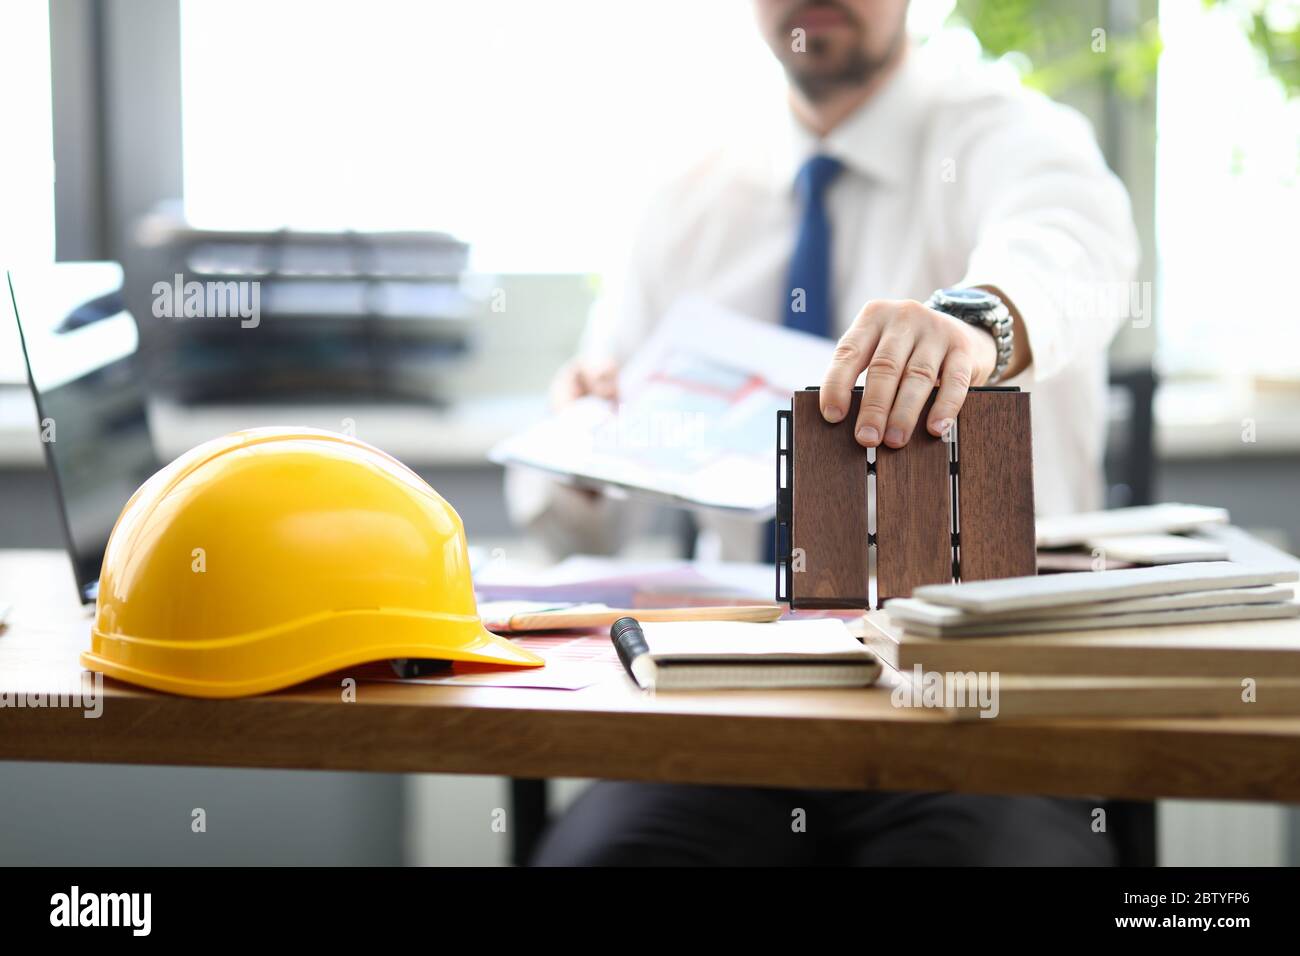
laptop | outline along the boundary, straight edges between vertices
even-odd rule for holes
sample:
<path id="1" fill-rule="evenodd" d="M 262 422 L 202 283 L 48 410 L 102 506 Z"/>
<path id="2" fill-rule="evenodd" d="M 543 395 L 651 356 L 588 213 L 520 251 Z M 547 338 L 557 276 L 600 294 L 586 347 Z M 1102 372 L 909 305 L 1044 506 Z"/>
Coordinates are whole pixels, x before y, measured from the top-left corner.
<path id="1" fill-rule="evenodd" d="M 136 322 L 124 306 L 122 268 L 114 263 L 61 263 L 6 272 L 6 287 L 0 289 L 0 311 L 13 310 L 37 415 L 37 424 L 54 488 L 79 594 L 84 604 L 95 603 L 104 552 L 115 521 L 134 490 L 160 467 L 149 430 L 138 348 L 139 336 Z"/>

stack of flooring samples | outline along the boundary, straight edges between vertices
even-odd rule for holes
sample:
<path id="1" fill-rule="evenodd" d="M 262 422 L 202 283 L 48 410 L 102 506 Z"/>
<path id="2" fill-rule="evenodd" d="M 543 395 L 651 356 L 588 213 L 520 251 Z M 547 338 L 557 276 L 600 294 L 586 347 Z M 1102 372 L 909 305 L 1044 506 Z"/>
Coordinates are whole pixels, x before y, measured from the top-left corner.
<path id="1" fill-rule="evenodd" d="M 1300 611 L 1292 590 L 1278 585 L 1298 579 L 1293 569 L 1255 567 L 1223 561 L 1154 566 L 1122 570 L 1014 578 L 916 588 L 912 598 L 887 602 L 886 610 L 905 630 L 930 636 L 960 637 L 1108 628 L 1127 626 L 1198 623 L 1295 617 Z"/>
<path id="2" fill-rule="evenodd" d="M 1120 570 L 1025 577 L 916 588 L 911 598 L 894 600 L 867 615 L 865 633 L 868 646 L 906 677 L 916 674 L 998 673 L 1003 715 L 1300 714 L 1300 607 L 1289 585 L 1298 578 L 1296 567 L 1201 562 Z"/>
<path id="3" fill-rule="evenodd" d="M 1082 570 L 1201 561 L 1219 561 L 1228 558 L 1227 547 L 1214 541 L 1184 535 L 1212 526 L 1228 524 L 1228 512 L 1222 508 L 1170 503 L 1162 504 L 1039 518 L 1036 524 L 1035 534 L 1040 572 L 1067 569 L 1069 557 L 1085 555 L 1083 565 L 1074 569 Z"/>
<path id="4" fill-rule="evenodd" d="M 1228 524 L 1229 514 L 1224 508 L 1175 503 L 1161 503 L 1156 505 L 1129 507 L 1097 512 L 1078 513 L 1037 518 L 1035 535 L 1038 548 L 1051 548 L 1082 544 L 1092 540 L 1137 535 L 1170 535 L 1197 530 L 1208 526 Z"/>

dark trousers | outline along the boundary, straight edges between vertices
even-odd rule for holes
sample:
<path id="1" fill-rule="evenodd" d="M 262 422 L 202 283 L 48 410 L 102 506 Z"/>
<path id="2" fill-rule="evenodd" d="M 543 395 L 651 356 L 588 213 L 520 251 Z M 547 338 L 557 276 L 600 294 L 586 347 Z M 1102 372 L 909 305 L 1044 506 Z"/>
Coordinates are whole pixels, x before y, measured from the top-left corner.
<path id="1" fill-rule="evenodd" d="M 547 833 L 532 864 L 544 866 L 674 866 L 858 865 L 863 866 L 1021 865 L 1114 866 L 1117 852 L 1110 836 L 1092 829 L 1097 801 L 1039 797 L 929 793 L 804 790 L 603 782 L 591 786 Z"/>

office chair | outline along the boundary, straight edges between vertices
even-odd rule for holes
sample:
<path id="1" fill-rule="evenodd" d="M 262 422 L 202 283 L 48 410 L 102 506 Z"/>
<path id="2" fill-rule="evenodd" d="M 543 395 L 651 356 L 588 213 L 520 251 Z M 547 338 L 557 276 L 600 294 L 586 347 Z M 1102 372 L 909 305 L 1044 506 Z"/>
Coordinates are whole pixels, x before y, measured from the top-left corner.
<path id="1" fill-rule="evenodd" d="M 1111 396 L 1118 399 L 1123 407 L 1122 421 L 1111 423 L 1117 425 L 1106 453 L 1105 468 L 1108 487 L 1106 503 L 1109 508 L 1151 504 L 1154 498 L 1155 459 L 1154 436 L 1154 399 L 1157 382 L 1154 371 L 1148 366 L 1112 371 L 1110 378 Z"/>
<path id="2" fill-rule="evenodd" d="M 1108 508 L 1153 504 L 1155 475 L 1154 402 L 1157 380 L 1150 365 L 1110 371 L 1111 395 L 1120 398 L 1125 407 L 1124 420 L 1116 430 L 1106 454 L 1107 502 Z M 1156 806 L 1154 802 L 1114 800 L 1107 803 L 1108 828 L 1114 835 L 1121 866 L 1157 866 L 1157 833 Z"/>

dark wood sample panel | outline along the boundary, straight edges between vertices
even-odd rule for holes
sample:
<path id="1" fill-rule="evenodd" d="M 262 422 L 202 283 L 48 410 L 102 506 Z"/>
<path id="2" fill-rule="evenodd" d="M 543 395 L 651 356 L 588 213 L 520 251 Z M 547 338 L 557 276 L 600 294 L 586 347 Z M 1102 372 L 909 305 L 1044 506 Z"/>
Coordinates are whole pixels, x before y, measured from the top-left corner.
<path id="1" fill-rule="evenodd" d="M 914 587 L 931 583 L 946 583 L 952 580 L 953 557 L 951 540 L 952 504 L 948 443 L 927 433 L 924 424 L 933 402 L 933 396 L 927 403 L 911 439 L 900 449 L 877 447 L 875 467 L 875 512 L 877 601 L 909 596 Z"/>
<path id="2" fill-rule="evenodd" d="M 793 608 L 864 608 L 868 606 L 867 452 L 854 440 L 853 431 L 862 397 L 854 392 L 846 418 L 833 425 L 821 418 L 818 391 L 794 392 L 792 416 L 793 478 L 792 485 L 790 603 Z"/>
<path id="3" fill-rule="evenodd" d="M 1029 392 L 971 390 L 958 417 L 960 572 L 962 580 L 968 581 L 1031 575 L 1036 573 L 1032 448 Z"/>
<path id="4" fill-rule="evenodd" d="M 778 519 L 790 524 L 790 555 L 779 555 L 777 595 L 795 608 L 864 608 L 870 606 L 869 521 L 874 514 L 876 606 L 892 598 L 909 596 L 918 585 L 952 582 L 955 570 L 962 581 L 1031 575 L 1036 571 L 1030 395 L 1014 388 L 972 388 L 958 417 L 956 435 L 957 474 L 954 478 L 948 441 L 930 435 L 923 426 L 934 399 L 928 401 L 910 441 L 902 449 L 876 448 L 874 488 L 869 488 L 867 453 L 852 436 L 862 395 L 855 389 L 847 417 L 833 426 L 822 419 L 817 389 L 795 392 L 788 418 L 788 447 L 781 442 L 778 460 Z"/>

